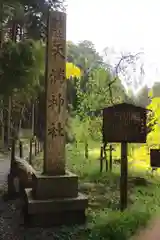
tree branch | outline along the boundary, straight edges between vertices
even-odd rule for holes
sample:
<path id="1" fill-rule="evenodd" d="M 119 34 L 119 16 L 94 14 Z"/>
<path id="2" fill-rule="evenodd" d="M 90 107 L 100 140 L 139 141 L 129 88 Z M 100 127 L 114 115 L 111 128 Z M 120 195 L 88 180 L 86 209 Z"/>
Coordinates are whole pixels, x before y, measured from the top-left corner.
<path id="1" fill-rule="evenodd" d="M 110 95 L 110 99 L 112 104 L 114 104 L 113 99 L 112 89 L 112 85 L 115 83 L 118 78 L 119 73 L 123 70 L 120 67 L 122 62 L 125 61 L 126 61 L 131 64 L 137 57 L 138 56 L 141 54 L 143 54 L 143 52 L 139 52 L 137 53 L 133 55 L 134 54 L 122 55 L 122 56 L 116 65 L 114 70 L 112 70 L 112 74 L 114 75 L 114 79 L 108 84 L 108 88 L 107 91 L 109 91 Z M 109 68 L 112 68 L 112 66 L 108 64 L 107 64 Z M 142 68 L 141 71 L 142 73 Z"/>

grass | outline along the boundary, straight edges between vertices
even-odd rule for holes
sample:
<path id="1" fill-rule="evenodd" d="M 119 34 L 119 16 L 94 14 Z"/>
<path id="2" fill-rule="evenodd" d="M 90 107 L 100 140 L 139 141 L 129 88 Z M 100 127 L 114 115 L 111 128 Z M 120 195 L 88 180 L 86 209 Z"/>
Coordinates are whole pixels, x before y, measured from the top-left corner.
<path id="1" fill-rule="evenodd" d="M 129 165 L 128 190 L 128 209 L 122 213 L 119 210 L 119 190 L 120 166 L 116 164 L 113 165 L 113 171 L 100 173 L 99 170 L 99 160 L 98 162 L 99 151 L 94 149 L 93 153 L 90 148 L 89 159 L 85 160 L 82 146 L 78 146 L 78 148 L 72 145 L 67 145 L 67 168 L 68 168 L 79 176 L 79 187 L 81 192 L 87 194 L 89 201 L 89 207 L 87 211 L 87 215 L 88 223 L 86 227 L 62 228 L 58 234 L 57 239 L 70 239 L 87 240 L 91 239 L 110 240 L 126 240 L 131 238 L 136 232 L 139 229 L 146 225 L 149 220 L 156 214 L 160 213 L 160 179 L 159 174 L 153 176 L 147 172 L 145 167 L 141 168 L 133 164 Z M 38 162 L 39 157 L 33 161 L 38 171 L 42 166 L 42 159 Z M 142 161 L 141 165 L 143 165 Z"/>

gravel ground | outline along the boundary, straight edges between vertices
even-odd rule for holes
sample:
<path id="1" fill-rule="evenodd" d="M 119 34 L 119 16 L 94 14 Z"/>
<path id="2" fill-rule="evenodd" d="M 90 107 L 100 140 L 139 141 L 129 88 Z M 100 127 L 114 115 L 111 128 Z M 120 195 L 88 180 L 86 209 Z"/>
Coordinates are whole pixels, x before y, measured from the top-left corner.
<path id="1" fill-rule="evenodd" d="M 82 239 L 84 238 L 79 238 L 79 233 L 82 231 L 80 230 L 84 231 L 84 229 L 79 228 L 78 232 L 76 228 L 72 228 L 72 232 L 70 227 L 69 229 L 65 228 L 28 228 L 24 226 L 23 221 L 23 217 L 21 213 L 21 208 L 22 204 L 20 200 L 21 199 L 7 201 L 3 201 L 2 197 L 0 197 L 0 240 L 75 240 Z M 5 189 L 6 187 L 6 183 L 4 187 Z"/>
<path id="2" fill-rule="evenodd" d="M 23 217 L 21 214 L 21 203 L 19 199 L 6 202 L 4 202 L 1 197 L 0 202 L 0 240 L 49 240 L 53 240 L 68 239 L 67 235 L 63 236 L 58 234 L 58 230 L 49 228 L 48 229 L 38 228 L 25 228 L 23 225 Z"/>
<path id="3" fill-rule="evenodd" d="M 6 201 L 3 199 L 3 195 L 7 190 L 7 176 L 9 171 L 10 163 L 9 157 L 5 156 L 0 156 L 0 240 L 60 240 L 77 239 L 76 236 L 69 237 L 70 234 L 68 235 L 66 230 L 53 228 L 41 229 L 43 228 L 28 228 L 24 227 L 23 222 L 23 217 L 21 214 L 22 203 L 21 203 L 20 199 L 14 200 L 10 200 Z"/>

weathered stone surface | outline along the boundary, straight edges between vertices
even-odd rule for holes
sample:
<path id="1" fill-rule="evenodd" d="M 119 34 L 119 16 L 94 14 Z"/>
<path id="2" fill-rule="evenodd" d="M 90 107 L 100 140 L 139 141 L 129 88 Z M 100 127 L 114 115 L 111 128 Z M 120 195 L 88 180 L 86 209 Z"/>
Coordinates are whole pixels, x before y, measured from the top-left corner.
<path id="1" fill-rule="evenodd" d="M 12 174 L 9 173 L 7 178 L 8 188 L 8 195 L 10 195 L 11 196 L 16 194 L 16 190 L 14 184 L 14 179 L 12 175 Z"/>
<path id="2" fill-rule="evenodd" d="M 32 174 L 36 174 L 36 170 L 23 158 L 20 158 L 16 156 L 15 158 L 13 168 L 14 166 L 14 174 L 19 175 L 19 174 L 21 171 L 26 173 L 24 174 L 27 174 L 31 176 Z"/>
<path id="3" fill-rule="evenodd" d="M 24 197 L 25 202 L 23 211 L 24 215 L 24 221 L 34 227 L 35 226 L 49 226 L 60 225 L 81 224 L 85 223 L 86 218 L 85 211 L 88 205 L 88 200 L 86 196 L 82 194 L 79 193 L 77 197 L 75 198 L 64 198 L 45 200 L 35 200 L 32 195 L 32 190 L 30 189 L 25 189 L 25 199 Z"/>
<path id="4" fill-rule="evenodd" d="M 25 189 L 25 191 L 28 207 L 28 213 L 31 214 L 38 213 L 57 212 L 71 210 L 80 210 L 85 209 L 88 205 L 88 200 L 86 196 L 80 193 L 79 193 L 77 197 L 73 198 L 60 198 L 40 200 L 39 199 L 37 200 L 33 198 L 31 189 Z"/>
<path id="5" fill-rule="evenodd" d="M 65 175 L 65 162 L 66 158 L 65 153 L 65 144 L 66 146 L 65 135 L 66 121 L 67 117 L 66 113 L 67 103 L 66 92 L 67 88 L 66 75 L 66 13 L 62 12 L 53 11 L 52 13 L 50 10 L 48 21 L 48 27 L 47 56 L 47 62 L 46 66 L 47 74 L 47 80 L 45 86 L 45 90 L 46 96 L 45 101 L 46 107 L 45 112 L 46 116 L 45 127 L 44 162 L 44 172 L 48 175 Z"/>
<path id="6" fill-rule="evenodd" d="M 24 159 L 16 157 L 14 162 L 13 164 L 12 171 L 11 175 L 12 173 L 13 178 L 17 177 L 19 178 L 20 186 L 21 184 L 23 188 L 28 188 L 32 187 L 32 176 L 36 174 L 36 172 L 34 168 Z"/>
<path id="7" fill-rule="evenodd" d="M 24 224 L 30 227 L 49 227 L 65 225 L 67 226 L 72 225 L 80 224 L 84 224 L 86 223 L 86 219 L 85 210 L 80 210 L 82 211 L 68 211 L 56 213 L 41 214 L 31 215 L 26 215 L 24 222 Z"/>
<path id="8" fill-rule="evenodd" d="M 58 198 L 73 197 L 77 197 L 78 193 L 78 178 L 75 174 L 68 172 L 67 171 L 65 175 L 55 176 L 42 175 L 36 174 L 33 178 L 33 195 L 35 199 L 43 199 Z"/>

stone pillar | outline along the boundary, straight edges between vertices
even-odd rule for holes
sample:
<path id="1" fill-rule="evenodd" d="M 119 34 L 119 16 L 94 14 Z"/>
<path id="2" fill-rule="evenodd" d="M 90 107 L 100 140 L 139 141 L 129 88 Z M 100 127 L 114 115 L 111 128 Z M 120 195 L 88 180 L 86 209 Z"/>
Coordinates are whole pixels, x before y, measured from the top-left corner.
<path id="1" fill-rule="evenodd" d="M 46 127 L 45 131 L 44 164 L 44 173 L 50 175 L 61 175 L 65 174 L 65 134 L 66 112 L 66 13 L 53 12 L 50 16 L 48 24 L 49 24 L 48 31 L 47 56 L 46 57 L 47 62 L 46 93 Z"/>
<path id="2" fill-rule="evenodd" d="M 25 220 L 28 216 L 33 226 L 39 226 L 84 223 L 86 218 L 85 213 L 88 203 L 87 197 L 82 194 L 78 193 L 78 177 L 65 169 L 65 134 L 66 112 L 66 14 L 61 12 L 52 12 L 49 17 L 48 26 L 48 36 L 46 60 L 46 89 L 45 94 L 46 103 L 45 130 L 44 153 L 44 165 L 43 174 L 38 174 L 34 177 L 32 189 L 26 189 L 25 206 L 24 210 L 25 216 Z"/>

